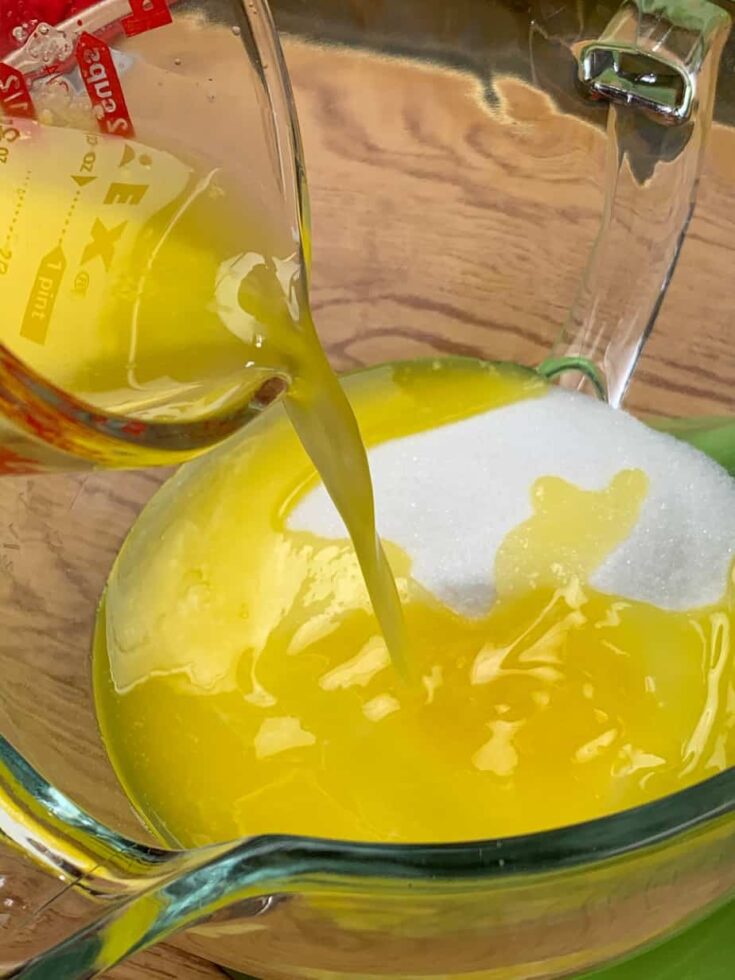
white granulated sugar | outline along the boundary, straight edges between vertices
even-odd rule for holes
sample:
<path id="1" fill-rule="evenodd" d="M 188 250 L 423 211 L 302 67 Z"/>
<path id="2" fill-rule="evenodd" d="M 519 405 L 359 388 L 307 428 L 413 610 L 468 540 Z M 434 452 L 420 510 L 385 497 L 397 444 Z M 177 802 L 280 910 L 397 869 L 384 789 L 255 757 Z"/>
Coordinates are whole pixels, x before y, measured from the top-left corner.
<path id="1" fill-rule="evenodd" d="M 414 578 L 445 604 L 469 616 L 486 613 L 494 598 L 493 572 L 496 552 L 509 531 L 532 515 L 530 491 L 537 478 L 553 474 L 586 490 L 602 490 L 621 469 L 639 468 L 649 476 L 649 488 L 638 522 L 627 539 L 605 560 L 590 581 L 599 590 L 671 609 L 689 609 L 718 601 L 724 594 L 730 563 L 735 552 L 735 484 L 723 469 L 698 451 L 588 397 L 552 388 L 545 396 L 523 401 L 419 434 L 382 443 L 369 452 L 380 534 L 410 554 Z M 289 518 L 289 527 L 331 538 L 345 538 L 345 527 L 321 485 L 297 504 Z"/>

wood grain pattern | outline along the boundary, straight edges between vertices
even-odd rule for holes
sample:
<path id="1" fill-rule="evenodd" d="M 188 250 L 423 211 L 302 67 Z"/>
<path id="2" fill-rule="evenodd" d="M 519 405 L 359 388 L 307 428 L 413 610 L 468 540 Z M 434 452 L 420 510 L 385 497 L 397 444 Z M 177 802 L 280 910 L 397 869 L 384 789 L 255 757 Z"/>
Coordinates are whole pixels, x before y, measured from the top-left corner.
<path id="1" fill-rule="evenodd" d="M 225 980 L 226 974 L 222 969 L 195 956 L 166 946 L 161 946 L 137 955 L 127 962 L 108 972 L 107 976 L 112 980 L 216 980 Z"/>
<path id="2" fill-rule="evenodd" d="M 314 305 L 317 322 L 338 366 L 348 368 L 390 357 L 452 352 L 537 362 L 549 349 L 570 307 L 598 226 L 602 205 L 604 130 L 583 119 L 559 113 L 549 97 L 512 76 L 499 77 L 493 82 L 499 105 L 489 106 L 472 76 L 341 50 L 317 50 L 293 43 L 287 47 L 304 132 L 314 214 Z M 717 124 L 712 131 L 697 212 L 652 340 L 644 356 L 628 404 L 635 410 L 668 414 L 727 413 L 735 406 L 735 357 L 729 337 L 730 272 L 735 244 L 729 216 L 735 213 L 735 138 L 729 128 Z"/>
<path id="3" fill-rule="evenodd" d="M 570 305 L 597 228 L 602 204 L 603 131 L 587 119 L 561 113 L 552 99 L 512 75 L 494 76 L 492 104 L 480 80 L 461 71 L 339 48 L 319 47 L 292 39 L 285 45 L 302 123 L 311 186 L 314 238 L 313 303 L 317 324 L 337 368 L 349 369 L 386 359 L 452 352 L 536 363 L 547 353 Z M 130 523 L 164 474 L 61 476 L 44 480 L 7 480 L 0 488 L 3 521 L 0 548 L 0 601 L 5 627 L 0 657 L 3 690 L 0 725 L 42 770 L 98 816 L 138 836 L 142 834 L 110 772 L 95 727 L 86 656 L 95 606 L 109 566 Z M 719 124 L 713 130 L 699 205 L 675 280 L 632 390 L 630 405 L 641 412 L 726 414 L 735 411 L 735 361 L 729 315 L 735 252 L 735 133 Z M 173 948 L 162 947 L 140 955 L 109 974 L 117 980 L 221 977 L 220 970 Z"/>

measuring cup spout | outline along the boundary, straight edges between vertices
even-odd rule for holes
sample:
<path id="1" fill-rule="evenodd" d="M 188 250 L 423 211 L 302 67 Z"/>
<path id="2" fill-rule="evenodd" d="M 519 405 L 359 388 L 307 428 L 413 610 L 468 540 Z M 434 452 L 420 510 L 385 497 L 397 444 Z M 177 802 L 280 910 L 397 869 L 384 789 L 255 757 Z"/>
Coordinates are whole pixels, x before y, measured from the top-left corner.
<path id="1" fill-rule="evenodd" d="M 24 873 L 12 876 L 16 893 L 1 921 L 0 976 L 42 980 L 70 977 L 80 980 L 100 974 L 131 954 L 236 903 L 239 919 L 261 914 L 274 902 L 270 894 L 261 894 L 278 875 L 279 857 L 287 848 L 284 840 L 252 841 L 207 847 L 190 851 L 170 851 L 143 845 L 122 837 L 89 816 L 42 777 L 0 736 L 0 857 L 4 870 L 17 854 Z"/>

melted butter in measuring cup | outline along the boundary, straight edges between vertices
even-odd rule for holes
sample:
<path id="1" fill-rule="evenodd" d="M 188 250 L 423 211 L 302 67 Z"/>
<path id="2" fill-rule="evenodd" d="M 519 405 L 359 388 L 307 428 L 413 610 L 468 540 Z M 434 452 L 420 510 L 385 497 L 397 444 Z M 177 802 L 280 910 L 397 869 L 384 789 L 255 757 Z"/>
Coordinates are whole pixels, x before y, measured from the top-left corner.
<path id="1" fill-rule="evenodd" d="M 140 418 L 183 422 L 211 416 L 242 400 L 243 366 L 269 372 L 251 336 L 233 330 L 218 301 L 217 284 L 235 256 L 254 255 L 285 261 L 293 256 L 296 232 L 292 215 L 285 213 L 279 180 L 274 179 L 270 143 L 251 136 L 264 122 L 247 86 L 218 86 L 220 77 L 234 78 L 243 58 L 240 41 L 223 28 L 205 53 L 197 54 L 191 25 L 186 18 L 141 40 L 133 52 L 116 50 L 113 34 L 94 35 L 110 24 L 98 24 L 99 4 L 41 35 L 40 26 L 4 63 L 12 98 L 0 87 L 0 294 L 5 313 L 0 342 L 44 377 L 99 408 Z M 143 33 L 163 24 L 164 4 L 153 24 L 154 2 L 123 33 Z M 182 49 L 194 51 L 185 72 L 175 56 Z M 121 39 L 128 5 L 115 6 Z M 126 116 L 117 95 L 110 101 L 112 79 L 131 112 Z M 131 17 L 141 6 L 130 1 Z M 119 129 L 129 119 L 129 136 Z M 249 164 L 243 178 L 243 152 Z"/>
<path id="2" fill-rule="evenodd" d="M 14 119 L 3 124 L 5 158 L 0 183 L 0 300 L 4 312 L 0 340 L 13 352 L 43 376 L 80 395 L 94 394 L 94 371 L 110 373 L 104 388 L 127 387 L 130 364 L 135 360 L 135 310 L 143 275 L 200 183 L 192 169 L 171 154 L 138 143 L 86 131 L 42 125 L 33 120 Z"/>

